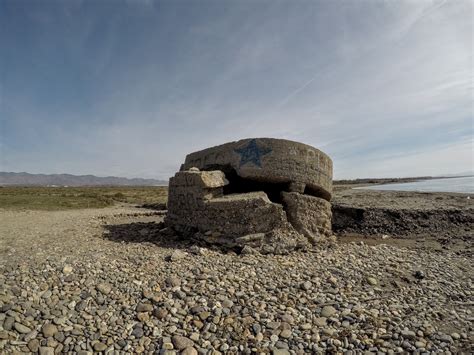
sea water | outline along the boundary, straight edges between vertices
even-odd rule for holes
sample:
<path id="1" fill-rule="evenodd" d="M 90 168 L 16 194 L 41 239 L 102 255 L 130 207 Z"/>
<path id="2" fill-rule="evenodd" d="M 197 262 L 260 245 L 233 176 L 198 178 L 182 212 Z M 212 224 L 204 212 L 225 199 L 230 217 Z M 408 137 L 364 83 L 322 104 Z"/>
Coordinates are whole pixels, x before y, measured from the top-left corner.
<path id="1" fill-rule="evenodd" d="M 416 182 L 387 184 L 355 188 L 358 189 L 382 190 L 397 191 L 408 191 L 431 192 L 444 192 L 467 193 L 471 194 L 474 193 L 474 176 L 468 176 L 470 177 L 448 178 L 425 180 Z"/>

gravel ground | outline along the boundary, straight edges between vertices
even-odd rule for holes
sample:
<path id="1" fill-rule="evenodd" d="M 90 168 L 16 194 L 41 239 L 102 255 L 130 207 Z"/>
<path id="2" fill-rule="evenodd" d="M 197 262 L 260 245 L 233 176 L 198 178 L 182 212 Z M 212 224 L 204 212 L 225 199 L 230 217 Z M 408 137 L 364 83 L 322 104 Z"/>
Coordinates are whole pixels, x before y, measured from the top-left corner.
<path id="1" fill-rule="evenodd" d="M 447 250 L 396 246 L 383 244 L 369 245 L 360 241 L 328 245 L 307 253 L 297 252 L 284 256 L 238 255 L 195 245 L 178 239 L 163 228 L 161 216 L 145 210 L 123 206 L 103 209 L 49 212 L 34 211 L 0 211 L 0 352 L 37 352 L 47 354 L 66 352 L 87 354 L 95 352 L 183 354 L 271 353 L 277 354 L 386 352 L 390 353 L 413 352 L 424 353 L 435 352 L 468 353 L 473 351 L 473 263 L 467 256 Z"/>
<path id="2" fill-rule="evenodd" d="M 362 189 L 354 189 L 350 186 L 344 185 L 335 185 L 336 190 L 331 203 L 338 205 L 347 205 L 353 207 L 362 207 L 403 209 L 416 210 L 460 210 L 473 212 L 474 207 L 474 194 L 464 193 L 427 192 L 399 191 L 382 191 Z M 369 184 L 358 186 L 358 187 L 373 186 Z"/>

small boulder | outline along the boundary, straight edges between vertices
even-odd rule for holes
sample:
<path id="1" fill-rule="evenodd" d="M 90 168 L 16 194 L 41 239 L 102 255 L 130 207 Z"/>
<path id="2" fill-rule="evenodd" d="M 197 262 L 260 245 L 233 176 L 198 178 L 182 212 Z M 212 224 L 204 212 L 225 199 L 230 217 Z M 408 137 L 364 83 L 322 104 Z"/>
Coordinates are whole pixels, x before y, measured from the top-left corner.
<path id="1" fill-rule="evenodd" d="M 153 314 L 156 318 L 160 319 L 160 320 L 165 318 L 168 314 L 168 311 L 164 308 L 159 308 L 154 310 Z"/>
<path id="2" fill-rule="evenodd" d="M 97 290 L 106 295 L 108 295 L 112 290 L 112 286 L 110 284 L 106 283 L 101 283 L 96 286 Z"/>
<path id="3" fill-rule="evenodd" d="M 42 355 L 54 355 L 54 348 L 52 347 L 40 347 L 39 350 L 39 354 Z"/>
<path id="4" fill-rule="evenodd" d="M 188 347 L 184 349 L 181 353 L 181 355 L 198 355 L 198 351 L 193 347 Z"/>
<path id="5" fill-rule="evenodd" d="M 176 250 L 169 256 L 169 260 L 173 262 L 178 261 L 185 258 L 188 254 L 187 253 L 180 250 Z"/>
<path id="6" fill-rule="evenodd" d="M 374 277 L 367 277 L 367 281 L 370 285 L 374 286 L 378 284 L 377 278 L 376 280 Z"/>
<path id="7" fill-rule="evenodd" d="M 139 312 L 149 312 L 153 311 L 153 306 L 151 304 L 147 303 L 139 303 L 136 308 L 136 311 Z"/>
<path id="8" fill-rule="evenodd" d="M 166 285 L 170 287 L 174 287 L 181 286 L 181 279 L 179 277 L 173 276 L 169 276 L 165 281 Z"/>
<path id="9" fill-rule="evenodd" d="M 325 317 L 319 317 L 315 319 L 314 323 L 319 327 L 325 327 L 327 324 L 327 318 Z"/>
<path id="10" fill-rule="evenodd" d="M 19 333 L 26 334 L 31 332 L 31 329 L 24 325 L 20 323 L 16 322 L 14 325 L 15 330 L 19 332 Z"/>
<path id="11" fill-rule="evenodd" d="M 331 317 L 337 312 L 335 308 L 332 306 L 324 306 L 321 312 L 322 317 L 326 317 L 327 318 Z"/>
<path id="12" fill-rule="evenodd" d="M 42 331 L 43 335 L 45 338 L 52 337 L 56 334 L 58 330 L 56 326 L 54 324 L 48 323 L 44 325 L 43 324 Z"/>
<path id="13" fill-rule="evenodd" d="M 38 352 L 40 345 L 40 343 L 38 339 L 33 339 L 29 341 L 27 345 L 30 351 L 32 351 L 34 353 Z"/>
<path id="14" fill-rule="evenodd" d="M 103 343 L 99 342 L 98 342 L 94 344 L 94 350 L 98 352 L 101 352 L 106 350 L 107 349 L 107 345 Z"/>
<path id="15" fill-rule="evenodd" d="M 172 337 L 172 342 L 175 348 L 179 350 L 183 350 L 189 347 L 193 347 L 194 346 L 194 342 L 190 339 L 186 337 L 178 335 L 176 335 Z"/>
<path id="16" fill-rule="evenodd" d="M 423 271 L 419 270 L 417 270 L 416 272 L 415 270 L 414 277 L 420 280 L 424 279 L 425 277 L 425 273 Z"/>

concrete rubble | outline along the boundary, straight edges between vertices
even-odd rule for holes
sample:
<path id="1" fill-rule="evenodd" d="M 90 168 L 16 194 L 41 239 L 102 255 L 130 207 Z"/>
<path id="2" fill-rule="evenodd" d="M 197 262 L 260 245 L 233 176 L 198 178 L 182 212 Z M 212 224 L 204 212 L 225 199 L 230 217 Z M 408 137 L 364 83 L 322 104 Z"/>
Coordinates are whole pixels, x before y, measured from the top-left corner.
<path id="1" fill-rule="evenodd" d="M 183 236 L 248 252 L 258 251 L 262 253 L 283 254 L 296 249 L 304 249 L 332 237 L 331 223 L 332 162 L 328 156 L 316 148 L 300 143 L 279 139 L 257 138 L 240 140 L 189 154 L 181 168 L 169 181 L 168 213 L 166 219 L 167 225 Z"/>

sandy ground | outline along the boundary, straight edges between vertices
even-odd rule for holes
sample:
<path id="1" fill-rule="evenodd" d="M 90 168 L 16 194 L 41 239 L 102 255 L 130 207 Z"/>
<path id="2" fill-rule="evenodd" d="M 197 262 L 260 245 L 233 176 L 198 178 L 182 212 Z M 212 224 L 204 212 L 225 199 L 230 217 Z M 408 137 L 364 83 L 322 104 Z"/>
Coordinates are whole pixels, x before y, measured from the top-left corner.
<path id="1" fill-rule="evenodd" d="M 99 251 L 107 248 L 107 244 L 114 245 L 114 243 L 102 238 L 104 224 L 118 222 L 129 223 L 137 221 L 145 222 L 162 220 L 162 217 L 155 215 L 158 213 L 143 209 L 139 209 L 131 205 L 123 205 L 106 208 L 57 211 L 20 211 L 0 210 L 0 263 L 8 263 L 13 260 L 18 261 L 25 257 L 41 260 L 52 254 L 60 253 L 65 256 L 72 255 L 76 258 L 95 250 Z"/>
<path id="2" fill-rule="evenodd" d="M 433 209 L 440 210 L 459 209 L 469 211 L 474 210 L 474 194 L 448 193 L 407 192 L 397 191 L 381 191 L 358 189 L 352 189 L 350 185 L 339 185 L 335 187 L 335 194 L 332 203 L 337 204 L 349 205 L 355 207 L 395 208 L 400 209 L 421 209 L 428 210 Z M 368 186 L 366 185 L 361 185 L 357 187 Z"/>

